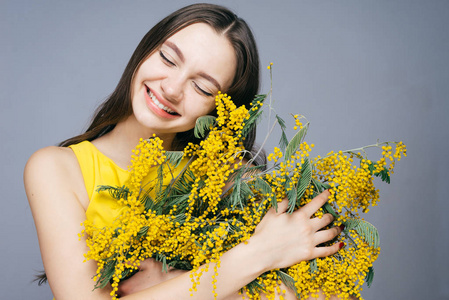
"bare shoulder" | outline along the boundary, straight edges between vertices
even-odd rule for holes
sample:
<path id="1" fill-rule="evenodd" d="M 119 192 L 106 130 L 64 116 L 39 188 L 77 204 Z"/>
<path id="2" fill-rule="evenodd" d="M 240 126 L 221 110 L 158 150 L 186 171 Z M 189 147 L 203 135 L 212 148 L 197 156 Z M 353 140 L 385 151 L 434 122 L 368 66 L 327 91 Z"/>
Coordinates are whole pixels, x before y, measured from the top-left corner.
<path id="1" fill-rule="evenodd" d="M 65 191 L 76 195 L 77 196 L 82 195 L 85 190 L 82 176 L 77 159 L 73 151 L 69 148 L 63 147 L 50 146 L 41 149 L 32 154 L 27 163 L 24 170 L 24 184 L 29 200 L 32 200 L 34 195 L 41 190 L 50 191 Z"/>
<path id="2" fill-rule="evenodd" d="M 27 163 L 25 170 L 26 171 L 31 168 L 31 169 L 45 165 L 52 167 L 57 167 L 61 168 L 68 167 L 72 161 L 76 163 L 76 157 L 73 152 L 70 148 L 53 146 L 49 146 L 41 149 L 32 154 Z"/>
<path id="3" fill-rule="evenodd" d="M 32 154 L 25 167 L 24 176 L 25 188 L 27 184 L 36 181 L 40 182 L 45 181 L 60 180 L 63 175 L 70 175 L 70 169 L 74 169 L 77 165 L 76 157 L 71 149 L 67 148 L 52 146 L 41 149 Z"/>

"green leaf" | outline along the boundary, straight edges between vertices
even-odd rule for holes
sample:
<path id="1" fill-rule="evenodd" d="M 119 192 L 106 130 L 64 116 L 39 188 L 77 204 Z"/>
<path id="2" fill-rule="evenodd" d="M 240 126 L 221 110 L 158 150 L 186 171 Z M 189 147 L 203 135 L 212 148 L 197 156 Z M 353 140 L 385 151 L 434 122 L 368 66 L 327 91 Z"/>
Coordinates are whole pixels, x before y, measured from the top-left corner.
<path id="1" fill-rule="evenodd" d="M 292 213 L 294 210 L 296 205 L 297 195 L 296 187 L 295 187 L 290 178 L 291 177 L 286 176 L 285 179 L 284 187 L 288 201 L 288 206 L 287 213 Z"/>
<path id="2" fill-rule="evenodd" d="M 388 169 L 387 169 L 384 167 L 382 171 L 375 173 L 374 175 L 381 178 L 381 180 L 389 184 L 390 184 L 390 178 Z"/>
<path id="3" fill-rule="evenodd" d="M 264 290 L 263 286 L 255 279 L 253 281 L 246 285 L 246 287 L 250 295 L 254 295 L 257 292 Z"/>
<path id="4" fill-rule="evenodd" d="M 238 177 L 236 177 L 234 182 L 231 187 L 232 191 L 229 198 L 229 203 L 231 207 L 236 207 L 239 203 L 241 206 L 241 196 L 240 192 L 241 188 L 241 179 L 239 175 Z"/>
<path id="5" fill-rule="evenodd" d="M 312 178 L 311 182 L 313 186 L 314 190 L 313 188 L 313 197 L 314 197 L 320 193 L 322 192 L 323 186 L 322 188 L 322 183 L 318 180 L 314 178 Z"/>
<path id="6" fill-rule="evenodd" d="M 108 260 L 103 269 L 101 272 L 100 278 L 97 281 L 95 285 L 94 289 L 100 288 L 104 288 L 110 281 L 110 280 L 115 272 L 116 260 L 117 259 L 113 258 Z"/>
<path id="7" fill-rule="evenodd" d="M 251 189 L 247 183 L 239 178 L 235 183 L 234 183 L 232 192 L 229 198 L 230 202 L 229 200 L 230 207 L 234 208 L 238 206 L 242 208 L 246 206 L 247 205 L 247 201 L 249 197 L 254 195 Z"/>
<path id="8" fill-rule="evenodd" d="M 291 156 L 294 155 L 297 150 L 302 142 L 307 132 L 308 127 L 309 123 L 308 123 L 302 127 L 289 142 L 285 151 L 284 160 L 290 160 Z"/>
<path id="9" fill-rule="evenodd" d="M 145 209 L 145 211 L 147 211 L 151 210 L 156 211 L 156 204 L 152 198 L 149 194 L 148 192 L 144 194 L 140 199 L 144 205 Z"/>
<path id="10" fill-rule="evenodd" d="M 370 172 L 372 176 L 375 169 L 374 164 L 373 163 L 369 163 L 368 165 L 368 169 Z"/>
<path id="11" fill-rule="evenodd" d="M 149 227 L 148 226 L 145 226 L 141 227 L 141 228 L 137 234 L 137 237 L 141 237 L 145 235 L 148 231 Z"/>
<path id="12" fill-rule="evenodd" d="M 178 212 L 185 211 L 188 205 L 188 200 L 190 196 L 190 193 L 185 193 L 187 194 L 183 194 L 173 195 L 167 198 L 166 199 L 166 204 L 167 208 L 165 210 L 167 214 L 168 214 L 171 208 L 175 205 L 177 206 L 177 210 Z"/>
<path id="13" fill-rule="evenodd" d="M 255 97 L 252 102 L 253 105 L 256 105 L 258 101 L 261 101 L 259 102 L 264 103 L 265 99 L 267 98 L 267 94 L 257 94 L 259 95 L 255 95 Z"/>
<path id="14" fill-rule="evenodd" d="M 278 205 L 277 198 L 275 193 L 273 193 L 270 195 L 271 199 L 271 206 L 275 208 L 275 209 L 277 213 Z M 262 204 L 262 202 L 261 205 L 260 204 L 259 208 L 263 207 L 261 206 Z"/>
<path id="15" fill-rule="evenodd" d="M 166 273 L 168 272 L 167 259 L 165 255 L 161 253 L 158 253 L 153 256 L 153 257 L 156 261 L 161 262 L 162 262 L 162 271 Z"/>
<path id="16" fill-rule="evenodd" d="M 296 288 L 294 279 L 291 276 L 284 272 L 280 270 L 277 270 L 276 272 L 278 276 L 286 286 L 295 292 L 297 298 L 300 299 L 300 294 L 298 293 Z"/>
<path id="17" fill-rule="evenodd" d="M 252 196 L 254 196 L 254 195 L 251 189 L 247 183 L 248 182 L 242 181 L 241 184 L 241 194 L 242 198 L 247 199 Z"/>
<path id="18" fill-rule="evenodd" d="M 298 202 L 304 194 L 311 182 L 312 178 L 312 168 L 310 162 L 308 158 L 305 158 L 304 162 L 301 167 L 301 176 L 297 184 L 297 189 L 296 187 L 297 194 L 296 198 Z"/>
<path id="19" fill-rule="evenodd" d="M 349 230 L 355 230 L 360 237 L 367 243 L 372 247 L 377 248 L 378 248 L 380 244 L 379 235 L 377 230 L 375 226 L 368 222 L 363 220 L 357 219 L 349 219 L 344 223 L 345 225 L 345 233 L 349 232 Z"/>
<path id="20" fill-rule="evenodd" d="M 127 200 L 128 197 L 130 193 L 128 188 L 124 185 L 121 187 L 117 186 L 99 185 L 96 190 L 96 192 L 100 192 L 105 191 L 109 192 L 110 196 L 115 199 L 118 200 L 122 199 Z"/>
<path id="21" fill-rule="evenodd" d="M 242 178 L 248 180 L 251 176 L 256 175 L 260 175 L 263 170 L 266 166 L 267 165 L 263 165 L 251 166 L 243 165 L 242 167 L 232 172 L 228 178 L 227 182 L 231 182 L 235 181 L 236 178 Z"/>
<path id="22" fill-rule="evenodd" d="M 333 214 L 331 215 L 335 218 L 338 218 L 338 214 L 335 211 L 332 206 L 329 202 L 326 202 L 322 207 L 322 208 L 324 211 L 324 213 L 328 213 Z"/>
<path id="23" fill-rule="evenodd" d="M 207 135 L 206 134 L 215 123 L 216 117 L 208 115 L 200 117 L 196 120 L 196 124 L 194 130 L 194 134 L 196 138 L 203 138 Z"/>
<path id="24" fill-rule="evenodd" d="M 374 269 L 373 267 L 369 267 L 368 269 L 368 273 L 366 275 L 365 279 L 364 279 L 367 284 L 368 287 L 371 287 L 372 281 L 373 283 L 374 275 Z"/>
<path id="25" fill-rule="evenodd" d="M 281 130 L 281 135 L 279 143 L 279 146 L 282 152 L 284 152 L 288 144 L 288 140 L 287 136 L 285 132 L 286 126 L 285 121 L 278 115 L 276 115 L 276 118 L 280 126 Z"/>
<path id="26" fill-rule="evenodd" d="M 326 189 L 328 189 L 332 187 L 329 184 L 320 182 L 320 181 L 314 178 L 312 178 L 312 182 L 314 186 L 317 193 L 321 193 L 322 192 Z"/>
<path id="27" fill-rule="evenodd" d="M 331 185 L 326 183 L 322 183 L 323 190 L 330 189 L 331 187 Z"/>
<path id="28" fill-rule="evenodd" d="M 251 114 L 251 112 L 255 112 L 251 110 L 250 111 L 250 116 L 246 121 L 245 119 L 245 124 L 242 130 L 242 135 L 245 136 L 255 127 L 260 120 L 260 118 L 259 118 L 263 111 L 260 109 L 259 109 L 253 114 Z"/>
<path id="29" fill-rule="evenodd" d="M 254 189 L 265 195 L 270 193 L 272 192 L 271 187 L 268 182 L 261 178 L 260 177 L 256 177 L 253 183 Z"/>
<path id="30" fill-rule="evenodd" d="M 174 189 L 175 190 L 171 193 L 180 194 L 184 194 L 188 193 L 192 190 L 192 186 L 195 181 L 196 177 L 190 169 L 185 170 L 182 174 L 178 175 L 174 182 L 172 184 L 172 189 Z"/>
<path id="31" fill-rule="evenodd" d="M 177 257 L 173 259 L 168 263 L 167 264 L 168 267 L 172 267 L 176 269 L 185 270 L 192 270 L 193 267 L 192 266 L 188 261 L 182 260 L 181 260 L 178 255 Z"/>
<path id="32" fill-rule="evenodd" d="M 256 177 L 255 181 L 253 183 L 253 188 L 256 192 L 257 191 L 264 195 L 263 196 L 262 198 L 271 198 L 271 201 L 269 206 L 265 201 L 260 201 L 259 205 L 258 206 L 257 211 L 263 211 L 262 215 L 266 214 L 266 210 L 270 208 L 270 204 L 277 212 L 278 204 L 275 192 L 273 194 L 272 188 L 269 183 L 262 178 L 260 177 Z"/>
<path id="33" fill-rule="evenodd" d="M 374 173 L 375 177 L 376 176 L 381 178 L 381 180 L 389 184 L 390 184 L 390 179 L 389 172 L 387 168 L 383 167 L 382 171 L 378 172 L 375 173 L 374 172 L 375 168 L 375 164 L 371 163 L 368 165 L 368 169 L 371 173 L 372 174 Z"/>
<path id="34" fill-rule="evenodd" d="M 127 279 L 136 273 L 137 271 L 129 269 L 125 269 L 122 273 L 121 276 L 122 276 L 121 280 L 125 280 Z"/>
<path id="35" fill-rule="evenodd" d="M 234 170 L 233 171 L 229 176 L 226 182 L 227 184 L 231 184 L 230 185 L 226 191 L 224 191 L 225 193 L 229 190 L 233 188 L 236 182 L 242 179 L 243 175 L 247 172 L 248 169 L 245 165 L 244 167 Z"/>
<path id="36" fill-rule="evenodd" d="M 180 163 L 182 160 L 184 153 L 183 151 L 166 151 L 166 154 L 167 160 L 172 166 L 174 168 L 178 167 Z"/>
<path id="37" fill-rule="evenodd" d="M 164 164 L 162 164 L 158 166 L 157 171 L 157 190 L 156 188 L 157 193 L 156 198 L 156 202 L 160 202 L 163 198 L 163 194 L 166 194 L 162 192 L 165 190 L 165 191 L 167 190 L 163 188 L 164 170 Z"/>
<path id="38" fill-rule="evenodd" d="M 318 268 L 316 258 L 310 261 L 310 273 L 313 274 L 317 272 L 318 270 Z"/>
<path id="39" fill-rule="evenodd" d="M 288 139 L 286 134 L 285 131 L 282 130 L 280 139 L 279 144 L 279 146 L 281 151 L 284 152 L 288 144 Z"/>
<path id="40" fill-rule="evenodd" d="M 184 214 L 179 214 L 175 216 L 172 220 L 173 224 L 174 223 L 178 222 L 181 226 L 182 225 L 184 224 L 186 219 L 186 215 Z"/>
<path id="41" fill-rule="evenodd" d="M 286 129 L 286 124 L 284 120 L 278 115 L 276 115 L 276 118 L 282 130 Z"/>

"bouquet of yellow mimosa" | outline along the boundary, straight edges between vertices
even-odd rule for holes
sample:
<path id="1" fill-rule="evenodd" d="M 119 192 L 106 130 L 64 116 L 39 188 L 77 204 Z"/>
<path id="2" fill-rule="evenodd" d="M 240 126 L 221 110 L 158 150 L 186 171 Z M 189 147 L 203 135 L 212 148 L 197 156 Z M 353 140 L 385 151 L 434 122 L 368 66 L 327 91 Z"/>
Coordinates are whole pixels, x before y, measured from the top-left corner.
<path id="1" fill-rule="evenodd" d="M 361 218 L 359 214 L 368 212 L 370 207 L 377 205 L 379 194 L 374 185 L 374 176 L 389 183 L 395 163 L 407 154 L 403 142 L 385 142 L 345 151 L 332 152 L 323 157 L 310 158 L 313 146 L 304 141 L 309 124 L 302 115 L 292 115 L 296 134 L 289 140 L 285 132 L 287 124 L 277 113 L 272 126 L 280 125 L 281 135 L 279 145 L 268 155 L 266 164 L 256 164 L 256 158 L 262 152 L 252 153 L 245 149 L 244 140 L 260 118 L 264 108 L 272 111 L 271 92 L 267 95 L 256 95 L 250 107 L 236 107 L 228 95 L 219 93 L 216 99 L 217 116 L 203 116 L 197 120 L 195 135 L 203 140 L 198 144 L 190 144 L 182 151 L 165 151 L 159 138 L 155 136 L 139 143 L 134 152 L 129 180 L 124 187 L 99 186 L 97 192 L 108 192 L 124 209 L 111 226 L 100 228 L 86 221 L 82 234 L 86 234 L 89 250 L 85 258 L 97 260 L 96 289 L 111 283 L 113 288 L 111 295 L 115 300 L 118 283 L 133 274 L 145 258 L 153 258 L 161 262 L 165 270 L 171 267 L 192 271 L 192 294 L 201 278 L 200 266 L 214 262 L 215 273 L 219 273 L 220 256 L 229 249 L 248 240 L 267 211 L 283 199 L 288 198 L 288 213 L 292 212 L 306 204 L 323 190 L 329 189 L 331 195 L 329 200 L 314 216 L 319 217 L 326 213 L 334 214 L 335 220 L 330 226 L 346 225 L 342 234 L 323 246 L 343 241 L 345 247 L 332 256 L 301 262 L 288 268 L 272 270 L 263 274 L 244 288 L 249 298 L 258 299 L 261 293 L 273 296 L 281 282 L 293 290 L 297 296 L 314 295 L 321 289 L 327 297 L 338 293 L 343 299 L 353 295 L 360 297 L 361 286 L 366 282 L 370 286 L 374 276 L 373 263 L 380 252 L 378 232 L 375 227 Z M 382 154 L 377 161 L 368 160 L 366 148 L 378 148 Z M 157 172 L 152 180 L 146 179 L 149 172 Z"/>

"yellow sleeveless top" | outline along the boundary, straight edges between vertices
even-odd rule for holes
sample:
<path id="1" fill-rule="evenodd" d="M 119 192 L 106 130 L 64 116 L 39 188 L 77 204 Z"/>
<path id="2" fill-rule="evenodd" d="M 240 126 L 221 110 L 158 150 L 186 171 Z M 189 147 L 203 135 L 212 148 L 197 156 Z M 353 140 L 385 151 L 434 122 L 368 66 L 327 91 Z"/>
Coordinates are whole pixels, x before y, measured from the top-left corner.
<path id="1" fill-rule="evenodd" d="M 97 228 L 101 228 L 111 224 L 117 217 L 123 207 L 105 191 L 101 192 L 96 191 L 99 185 L 121 186 L 125 185 L 130 173 L 117 165 L 109 158 L 102 153 L 89 141 L 83 141 L 83 142 L 69 146 L 74 152 L 79 163 L 90 202 L 86 212 L 86 219 L 92 222 Z M 188 160 L 184 159 L 177 168 L 172 172 L 175 177 L 180 173 Z M 157 177 L 157 168 L 152 168 L 146 180 L 151 180 Z M 164 185 L 170 184 L 171 176 L 165 176 L 163 182 Z"/>

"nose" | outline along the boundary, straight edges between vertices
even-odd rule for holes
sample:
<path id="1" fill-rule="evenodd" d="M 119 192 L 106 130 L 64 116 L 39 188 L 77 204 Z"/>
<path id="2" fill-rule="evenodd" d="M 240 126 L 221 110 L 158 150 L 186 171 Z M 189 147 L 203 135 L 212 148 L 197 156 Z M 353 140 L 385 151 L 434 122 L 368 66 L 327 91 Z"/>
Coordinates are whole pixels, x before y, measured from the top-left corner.
<path id="1" fill-rule="evenodd" d="M 165 98 L 169 101 L 173 102 L 177 102 L 181 100 L 183 96 L 185 81 L 182 76 L 178 76 L 172 75 L 173 76 L 168 76 L 161 81 L 161 88 L 164 98 Z"/>

